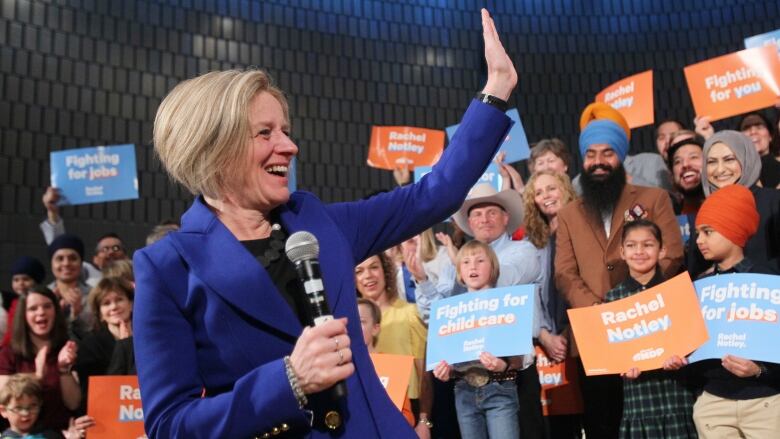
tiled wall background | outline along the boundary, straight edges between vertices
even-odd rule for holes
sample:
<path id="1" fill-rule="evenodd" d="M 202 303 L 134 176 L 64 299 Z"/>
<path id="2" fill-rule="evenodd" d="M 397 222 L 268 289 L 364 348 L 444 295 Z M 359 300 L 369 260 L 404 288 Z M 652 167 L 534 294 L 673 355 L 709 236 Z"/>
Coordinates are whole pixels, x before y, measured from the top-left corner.
<path id="1" fill-rule="evenodd" d="M 163 96 L 176 82 L 210 70 L 262 65 L 290 95 L 294 135 L 301 148 L 298 176 L 299 187 L 312 191 L 328 202 L 352 199 L 393 185 L 391 174 L 365 166 L 370 126 L 398 124 L 440 128 L 457 122 L 469 99 L 485 80 L 478 7 L 486 5 L 494 13 L 500 32 L 521 76 L 512 104 L 518 107 L 531 142 L 554 134 L 575 145 L 579 112 L 601 88 L 622 77 L 652 68 L 656 71 L 656 118 L 673 117 L 689 122 L 693 117 L 681 67 L 742 48 L 742 38 L 780 27 L 780 4 L 776 1 L 702 0 L 579 0 L 413 1 L 323 0 L 257 1 L 173 0 L 169 1 L 97 0 L 46 1 L 0 0 L 0 287 L 9 288 L 8 266 L 17 255 L 30 254 L 45 260 L 45 246 L 36 224 L 45 216 L 41 197 L 49 179 L 48 159 L 50 151 L 83 146 L 128 143 L 136 144 L 141 195 L 140 200 L 62 208 L 69 231 L 80 234 L 90 248 L 99 234 L 116 230 L 133 249 L 141 246 L 150 227 L 164 219 L 179 217 L 191 200 L 189 193 L 170 183 L 155 160 L 150 143 L 153 117 Z M 631 146 L 636 152 L 653 148 L 652 129 L 637 129 Z"/>

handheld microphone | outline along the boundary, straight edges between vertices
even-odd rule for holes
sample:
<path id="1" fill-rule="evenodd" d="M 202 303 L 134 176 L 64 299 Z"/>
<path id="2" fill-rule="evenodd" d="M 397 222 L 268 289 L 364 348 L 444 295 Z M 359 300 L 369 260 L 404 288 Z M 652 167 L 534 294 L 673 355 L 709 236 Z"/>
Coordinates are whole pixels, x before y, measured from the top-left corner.
<path id="1" fill-rule="evenodd" d="M 309 232 L 299 231 L 291 235 L 286 242 L 285 247 L 286 255 L 295 266 L 298 275 L 303 285 L 308 298 L 313 319 L 314 325 L 318 326 L 333 319 L 326 297 L 319 264 L 319 244 L 317 238 Z M 340 398 L 346 396 L 347 388 L 344 381 L 340 381 L 331 388 L 334 398 Z"/>

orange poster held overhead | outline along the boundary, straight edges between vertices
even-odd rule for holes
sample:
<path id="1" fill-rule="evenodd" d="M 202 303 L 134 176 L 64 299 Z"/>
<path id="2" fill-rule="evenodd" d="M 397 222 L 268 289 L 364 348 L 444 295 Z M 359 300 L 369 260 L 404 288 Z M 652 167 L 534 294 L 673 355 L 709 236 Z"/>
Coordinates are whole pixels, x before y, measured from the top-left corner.
<path id="1" fill-rule="evenodd" d="M 625 78 L 611 85 L 598 93 L 595 100 L 599 102 L 604 102 L 619 111 L 625 118 L 630 128 L 654 124 L 653 70 L 649 70 L 644 72 Z"/>
<path id="2" fill-rule="evenodd" d="M 685 67 L 684 71 L 691 97 L 697 116 L 709 116 L 713 121 L 774 105 L 780 93 L 780 60 L 777 55 L 777 48 L 770 46 L 754 48 L 744 50 Z"/>
<path id="3" fill-rule="evenodd" d="M 398 409 L 402 410 L 410 381 L 412 372 L 414 356 L 389 354 L 371 353 L 370 355 L 376 371 L 389 396 Z"/>
<path id="4" fill-rule="evenodd" d="M 594 306 L 568 310 L 571 325 L 584 368 L 587 375 L 617 374 L 627 372 L 632 366 L 644 371 L 661 368 L 664 361 L 672 355 L 683 357 L 702 345 L 708 338 L 706 327 L 695 290 L 688 273 L 685 272 L 661 284 L 621 300 Z"/>
<path id="5" fill-rule="evenodd" d="M 146 438 L 143 422 L 143 413 L 137 376 L 94 376 L 89 378 L 89 388 L 87 406 L 87 414 L 95 419 L 96 425 L 87 430 L 87 439 L 131 439 Z"/>
<path id="6" fill-rule="evenodd" d="M 412 169 L 418 166 L 431 166 L 438 161 L 443 151 L 444 145 L 445 132 L 441 130 L 435 130 L 422 128 L 401 126 L 373 126 L 372 130 L 367 163 L 372 167 L 390 170 L 406 167 Z"/>
<path id="7" fill-rule="evenodd" d="M 568 357 L 564 362 L 556 363 L 551 361 L 545 354 L 541 347 L 535 345 L 538 375 L 541 386 L 541 403 L 544 415 L 559 415 L 578 414 L 583 412 L 583 404 L 579 387 L 576 359 Z"/>

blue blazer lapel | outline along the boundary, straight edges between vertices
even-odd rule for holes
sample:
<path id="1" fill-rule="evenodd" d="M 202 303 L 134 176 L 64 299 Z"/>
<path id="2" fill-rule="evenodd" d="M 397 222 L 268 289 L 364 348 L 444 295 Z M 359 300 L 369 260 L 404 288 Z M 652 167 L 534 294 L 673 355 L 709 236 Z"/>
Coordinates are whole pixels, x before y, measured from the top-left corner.
<path id="1" fill-rule="evenodd" d="M 179 233 L 171 235 L 174 243 L 181 255 L 192 268 L 192 273 L 205 283 L 220 296 L 244 314 L 297 338 L 303 329 L 290 307 L 278 291 L 266 271 L 260 264 L 216 217 L 199 197 L 193 205 L 182 218 L 182 227 Z"/>
<path id="2" fill-rule="evenodd" d="M 353 261 L 337 261 L 337 255 L 345 254 L 337 249 L 344 244 L 340 238 L 341 233 L 319 203 L 307 203 L 305 197 L 293 194 L 290 200 L 287 204 L 280 207 L 280 218 L 283 226 L 290 235 L 298 231 L 307 231 L 315 235 L 319 243 L 320 249 L 320 267 L 324 282 L 326 295 L 331 312 L 335 315 L 341 295 L 339 292 L 344 283 L 340 271 L 344 264 L 354 265 Z"/>

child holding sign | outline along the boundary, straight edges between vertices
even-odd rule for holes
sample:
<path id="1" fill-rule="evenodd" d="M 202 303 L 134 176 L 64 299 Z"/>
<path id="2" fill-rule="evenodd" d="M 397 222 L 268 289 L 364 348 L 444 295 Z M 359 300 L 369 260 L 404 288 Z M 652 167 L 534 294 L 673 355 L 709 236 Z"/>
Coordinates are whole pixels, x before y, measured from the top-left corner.
<path id="1" fill-rule="evenodd" d="M 776 437 L 780 427 L 780 365 L 755 361 L 727 354 L 720 362 L 707 360 L 695 363 L 691 368 L 704 380 L 702 393 L 694 405 L 693 416 L 700 438 L 741 437 Z M 744 248 L 749 238 L 756 233 L 759 226 L 759 215 L 754 198 L 750 190 L 738 183 L 722 188 L 710 195 L 702 205 L 696 218 L 697 244 L 704 258 L 714 264 L 699 278 L 732 273 L 758 273 L 777 274 L 756 264 L 744 255 Z M 687 360 L 674 355 L 664 363 L 664 368 L 670 370 L 678 369 L 687 364 Z"/>
<path id="2" fill-rule="evenodd" d="M 447 381 L 452 377 L 458 378 L 455 387 L 456 410 L 461 433 L 464 438 L 519 438 L 519 427 L 518 412 L 519 406 L 517 388 L 515 382 L 517 371 L 523 361 L 521 356 L 498 358 L 488 352 L 482 352 L 478 361 L 465 363 L 456 368 L 443 361 L 436 366 L 433 371 L 434 376 L 440 380 Z M 499 264 L 495 253 L 490 246 L 474 239 L 465 244 L 458 252 L 455 263 L 458 282 L 465 286 L 471 292 L 494 288 L 499 275 Z"/>
<path id="3" fill-rule="evenodd" d="M 623 387 L 623 411 L 620 427 L 620 438 L 642 437 L 665 438 L 696 438 L 696 431 L 692 419 L 693 395 L 675 372 L 665 371 L 651 371 L 640 376 L 639 368 L 632 368 L 624 374 Z M 658 267 L 658 261 L 665 255 L 661 230 L 655 223 L 642 219 L 627 223 L 622 229 L 621 256 L 629 268 L 629 278 L 605 294 L 607 302 L 626 298 L 636 293 L 660 284 L 665 280 L 661 271 Z"/>
<path id="4" fill-rule="evenodd" d="M 369 353 L 373 353 L 377 352 L 375 347 L 378 335 L 379 335 L 381 326 L 381 310 L 377 304 L 368 299 L 362 298 L 358 298 L 358 308 L 363 338 Z M 414 415 L 412 411 L 410 400 L 407 395 L 404 401 L 402 413 L 411 426 L 414 426 Z"/>

